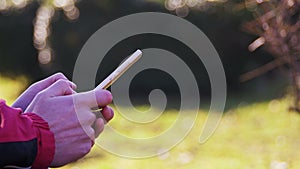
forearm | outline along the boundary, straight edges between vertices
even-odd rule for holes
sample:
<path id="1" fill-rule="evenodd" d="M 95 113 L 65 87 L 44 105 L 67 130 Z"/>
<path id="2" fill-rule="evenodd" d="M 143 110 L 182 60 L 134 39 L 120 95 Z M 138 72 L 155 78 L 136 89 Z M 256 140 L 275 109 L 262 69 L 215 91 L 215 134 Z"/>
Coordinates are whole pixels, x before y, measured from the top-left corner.
<path id="1" fill-rule="evenodd" d="M 22 111 L 19 109 L 15 109 L 7 106 L 4 101 L 0 101 L 0 113 L 1 117 L 0 126 L 0 167 L 11 166 L 27 167 L 38 168 L 47 168 L 50 164 L 53 158 L 54 154 L 54 136 L 50 131 L 47 123 L 41 118 L 35 114 L 31 113 L 22 114 Z"/>

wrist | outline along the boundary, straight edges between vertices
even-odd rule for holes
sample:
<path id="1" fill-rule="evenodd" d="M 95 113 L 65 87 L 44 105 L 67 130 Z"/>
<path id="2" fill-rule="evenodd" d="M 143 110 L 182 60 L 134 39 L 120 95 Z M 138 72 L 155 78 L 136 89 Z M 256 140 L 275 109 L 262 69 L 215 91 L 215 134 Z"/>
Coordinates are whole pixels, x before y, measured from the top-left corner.
<path id="1" fill-rule="evenodd" d="M 38 168 L 48 168 L 50 165 L 53 159 L 55 151 L 55 145 L 54 134 L 50 131 L 48 123 L 45 121 L 39 116 L 33 113 L 26 113 L 25 115 L 29 117 L 32 121 L 32 124 L 35 130 L 37 136 L 38 142 L 38 150 L 36 158 L 32 166 L 33 169 Z"/>

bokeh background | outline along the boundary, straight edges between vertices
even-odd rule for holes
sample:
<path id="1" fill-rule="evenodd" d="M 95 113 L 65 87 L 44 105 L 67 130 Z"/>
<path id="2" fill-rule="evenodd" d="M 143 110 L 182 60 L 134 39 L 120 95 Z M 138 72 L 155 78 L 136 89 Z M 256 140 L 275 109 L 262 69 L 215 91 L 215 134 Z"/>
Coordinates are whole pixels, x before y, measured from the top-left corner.
<path id="1" fill-rule="evenodd" d="M 148 159 L 138 160 L 122 158 L 111 154 L 96 146 L 86 157 L 64 168 L 106 168 L 110 169 L 129 168 L 201 168 L 205 169 L 226 168 L 268 168 L 275 169 L 296 168 L 300 166 L 298 149 L 300 141 L 300 117 L 298 113 L 298 62 L 299 2 L 295 0 L 180 0 L 41 0 L 0 0 L 0 97 L 6 100 L 10 105 L 21 92 L 33 82 L 39 80 L 56 72 L 62 72 L 71 79 L 76 59 L 83 45 L 92 34 L 107 23 L 125 15 L 141 12 L 164 12 L 186 19 L 201 29 L 209 38 L 217 50 L 224 66 L 228 88 L 228 95 L 225 113 L 222 121 L 213 137 L 204 144 L 198 144 L 198 138 L 208 111 L 210 95 L 210 85 L 207 73 L 202 63 L 190 49 L 179 41 L 160 35 L 146 34 L 134 36 L 123 40 L 111 49 L 105 58 L 99 69 L 96 82 L 100 82 L 108 74 L 127 56 L 137 48 L 160 48 L 173 52 L 184 60 L 192 70 L 198 83 L 201 95 L 201 106 L 198 117 L 195 126 L 183 142 L 168 152 L 159 156 Z M 159 88 L 165 91 L 170 101 L 164 116 L 159 119 L 158 125 L 147 128 L 136 128 L 130 123 L 123 120 L 116 111 L 116 116 L 111 125 L 130 135 L 153 135 L 176 120 L 176 111 L 179 101 L 178 87 L 169 75 L 156 71 L 148 71 L 139 75 L 132 81 L 130 94 L 135 105 L 142 108 L 149 105 L 147 99 L 149 93 L 152 89 Z"/>

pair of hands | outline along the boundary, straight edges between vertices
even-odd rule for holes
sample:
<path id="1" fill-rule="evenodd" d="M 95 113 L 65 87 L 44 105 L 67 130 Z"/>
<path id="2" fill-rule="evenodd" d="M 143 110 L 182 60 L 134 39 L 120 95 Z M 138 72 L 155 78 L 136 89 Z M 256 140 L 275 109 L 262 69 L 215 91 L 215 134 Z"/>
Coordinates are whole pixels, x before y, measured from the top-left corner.
<path id="1" fill-rule="evenodd" d="M 112 96 L 110 92 L 106 90 L 96 90 L 80 93 L 75 93 L 76 85 L 70 81 L 61 73 L 56 74 L 51 76 L 30 86 L 15 102 L 11 107 L 20 108 L 25 112 L 29 112 L 34 113 L 43 118 L 48 124 L 55 137 L 55 154 L 51 166 L 55 167 L 64 165 L 80 158 L 87 154 L 91 149 L 94 139 L 103 131 L 105 122 L 111 120 L 114 114 L 113 110 L 108 106 L 106 106 L 112 102 Z M 96 117 L 96 114 L 90 109 L 96 107 L 100 107 L 103 109 L 98 113 L 102 113 L 103 119 Z"/>

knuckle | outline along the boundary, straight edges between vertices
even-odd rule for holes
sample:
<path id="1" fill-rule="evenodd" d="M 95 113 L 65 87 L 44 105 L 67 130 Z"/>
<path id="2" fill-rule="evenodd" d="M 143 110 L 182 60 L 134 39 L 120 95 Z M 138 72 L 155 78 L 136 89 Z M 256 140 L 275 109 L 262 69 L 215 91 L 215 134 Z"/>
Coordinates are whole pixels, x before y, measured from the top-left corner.
<path id="1" fill-rule="evenodd" d="M 35 99 L 39 100 L 45 96 L 45 91 L 40 91 L 42 92 L 37 93 L 35 97 Z"/>
<path id="2" fill-rule="evenodd" d="M 39 89 L 39 84 L 41 83 L 37 82 L 34 82 L 36 83 L 31 84 L 28 89 L 29 89 L 34 91 Z"/>
<path id="3" fill-rule="evenodd" d="M 91 128 L 89 136 L 91 140 L 94 140 L 95 138 L 95 130 Z"/>
<path id="4" fill-rule="evenodd" d="M 88 140 L 91 141 L 89 140 L 94 140 L 95 136 L 95 131 L 92 127 L 87 127 L 89 128 L 86 128 L 85 132 L 87 133 L 85 133 L 87 137 L 88 135 Z"/>
<path id="5" fill-rule="evenodd" d="M 93 124 L 94 123 L 96 119 L 96 115 L 94 113 L 90 113 L 89 117 L 88 118 L 88 122 L 89 124 Z"/>
<path id="6" fill-rule="evenodd" d="M 57 79 L 66 78 L 64 74 L 60 72 L 57 73 L 56 72 L 53 76 L 57 78 Z"/>
<path id="7" fill-rule="evenodd" d="M 90 148 L 87 148 L 82 150 L 82 154 L 85 155 L 89 153 L 90 152 Z"/>
<path id="8" fill-rule="evenodd" d="M 57 82 L 57 85 L 60 87 L 64 87 L 62 88 L 67 87 L 69 86 L 69 82 L 68 81 L 63 79 L 59 79 Z"/>
<path id="9" fill-rule="evenodd" d="M 91 127 L 90 133 L 90 137 L 94 138 L 95 134 L 95 130 L 92 128 Z"/>
<path id="10" fill-rule="evenodd" d="M 83 111 L 80 113 L 78 118 L 80 119 L 78 120 L 82 122 L 80 123 L 86 127 L 90 127 L 94 123 L 96 119 L 96 115 L 95 114 L 91 112 L 86 110 L 87 111 Z"/>
<path id="11" fill-rule="evenodd" d="M 91 140 L 90 139 L 86 139 L 86 143 L 81 149 L 81 154 L 85 155 L 89 153 L 91 149 Z"/>
<path id="12" fill-rule="evenodd" d="M 56 73 L 48 78 L 48 80 L 52 83 L 53 83 L 61 79 L 67 79 L 64 74 L 63 74 L 59 72 L 60 73 Z"/>

